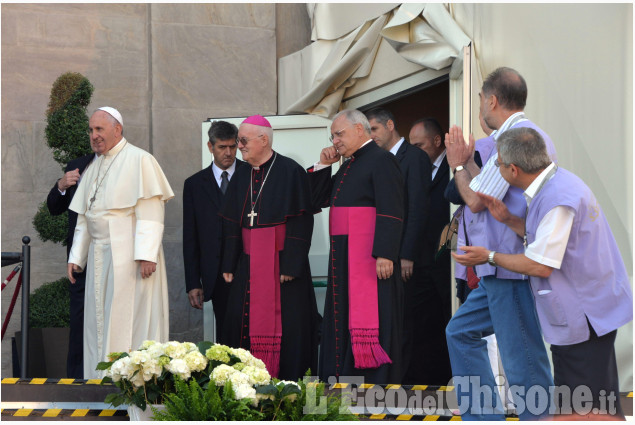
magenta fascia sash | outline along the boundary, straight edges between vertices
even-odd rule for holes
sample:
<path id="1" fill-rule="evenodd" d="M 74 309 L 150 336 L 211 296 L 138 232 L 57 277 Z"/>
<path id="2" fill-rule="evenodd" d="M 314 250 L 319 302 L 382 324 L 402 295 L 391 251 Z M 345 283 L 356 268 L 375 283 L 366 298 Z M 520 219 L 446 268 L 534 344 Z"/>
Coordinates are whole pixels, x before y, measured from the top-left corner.
<path id="1" fill-rule="evenodd" d="M 279 258 L 278 252 L 284 249 L 285 231 L 285 224 L 272 227 L 251 229 L 242 228 L 242 232 L 244 252 L 250 256 L 250 297 L 249 312 L 250 352 L 265 363 L 267 369 L 272 377 L 277 377 L 279 372 L 280 350 L 282 330 L 280 295 L 280 281 Z"/>
<path id="2" fill-rule="evenodd" d="M 379 323 L 376 260 L 372 255 L 376 216 L 376 209 L 372 207 L 332 207 L 330 209 L 330 235 L 348 235 L 348 277 L 349 299 L 349 328 L 355 369 L 377 368 L 383 364 L 392 363 L 391 359 L 381 346 L 379 342 Z"/>

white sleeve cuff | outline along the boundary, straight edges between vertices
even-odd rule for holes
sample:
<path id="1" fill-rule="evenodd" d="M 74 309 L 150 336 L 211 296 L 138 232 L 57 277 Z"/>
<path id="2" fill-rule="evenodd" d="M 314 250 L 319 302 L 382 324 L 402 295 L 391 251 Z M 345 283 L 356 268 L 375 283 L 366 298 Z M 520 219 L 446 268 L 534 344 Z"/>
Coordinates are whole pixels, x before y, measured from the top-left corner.
<path id="1" fill-rule="evenodd" d="M 134 247 L 134 260 L 141 260 L 150 261 L 156 263 L 161 245 L 164 228 L 163 224 L 159 222 L 146 220 L 137 220 L 136 223 Z"/>
<path id="2" fill-rule="evenodd" d="M 318 171 L 329 167 L 332 165 L 326 165 L 319 163 L 321 162 L 316 162 L 313 167 L 313 170 L 316 171 Z"/>

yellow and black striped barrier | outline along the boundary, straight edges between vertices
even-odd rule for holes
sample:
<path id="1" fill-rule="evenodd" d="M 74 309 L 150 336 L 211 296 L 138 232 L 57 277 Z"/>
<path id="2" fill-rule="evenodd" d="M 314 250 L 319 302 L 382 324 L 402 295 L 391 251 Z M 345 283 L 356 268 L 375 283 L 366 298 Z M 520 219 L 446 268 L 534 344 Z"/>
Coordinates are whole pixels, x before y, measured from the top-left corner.
<path id="1" fill-rule="evenodd" d="M 37 417 L 49 418 L 64 417 L 90 417 L 94 416 L 103 417 L 127 417 L 127 410 L 105 409 L 27 409 L 2 409 L 0 409 L 3 416 L 24 417 L 34 418 Z"/>
<path id="2" fill-rule="evenodd" d="M 102 384 L 102 379 L 89 379 L 87 380 L 83 379 L 61 378 L 26 378 L 28 379 L 15 378 L 11 378 L 3 378 L 1 382 L 3 384 L 27 384 L 42 385 L 47 384 L 70 385 L 113 385 L 110 383 L 106 383 Z"/>

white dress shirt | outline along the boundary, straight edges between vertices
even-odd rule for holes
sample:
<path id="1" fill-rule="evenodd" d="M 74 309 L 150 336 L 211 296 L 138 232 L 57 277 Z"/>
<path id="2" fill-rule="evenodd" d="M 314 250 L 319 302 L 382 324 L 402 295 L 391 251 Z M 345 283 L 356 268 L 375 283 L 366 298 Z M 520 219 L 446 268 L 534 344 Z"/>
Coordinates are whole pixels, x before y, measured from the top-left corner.
<path id="1" fill-rule="evenodd" d="M 236 168 L 236 161 L 235 159 L 233 163 L 227 170 L 223 170 L 218 167 L 213 161 L 212 166 L 212 170 L 216 181 L 219 188 L 221 187 L 222 175 L 223 171 L 227 171 L 228 173 L 228 181 L 231 180 L 231 179 Z"/>
<path id="2" fill-rule="evenodd" d="M 475 192 L 480 192 L 491 196 L 501 201 L 505 195 L 510 185 L 502 176 L 498 167 L 494 166 L 498 155 L 493 155 L 482 168 L 481 172 L 471 180 L 469 187 Z M 495 140 L 503 133 L 514 125 L 520 122 L 527 121 L 522 111 L 511 115 L 495 133 L 492 133 Z"/>
<path id="3" fill-rule="evenodd" d="M 525 255 L 532 260 L 544 265 L 558 269 L 560 268 L 566 249 L 573 222 L 575 215 L 575 210 L 567 206 L 557 206 L 546 214 L 540 222 L 537 229 L 534 242 L 528 245 Z M 536 196 L 541 185 L 551 171 L 556 166 L 552 162 L 530 185 L 523 194 L 530 209 L 532 199 Z"/>
<path id="4" fill-rule="evenodd" d="M 446 156 L 446 152 L 445 150 L 437 157 L 432 165 L 432 175 L 431 179 L 434 180 L 438 170 L 441 165 L 443 160 Z"/>

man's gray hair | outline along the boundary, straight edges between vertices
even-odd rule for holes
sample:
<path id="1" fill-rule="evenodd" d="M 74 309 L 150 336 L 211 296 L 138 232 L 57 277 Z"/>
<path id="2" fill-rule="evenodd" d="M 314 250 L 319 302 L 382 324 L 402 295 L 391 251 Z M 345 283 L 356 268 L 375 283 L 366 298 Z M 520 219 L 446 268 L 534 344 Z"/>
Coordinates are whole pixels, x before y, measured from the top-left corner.
<path id="1" fill-rule="evenodd" d="M 272 146 L 273 140 L 273 128 L 269 127 L 261 127 L 262 129 L 263 134 L 267 136 L 269 146 Z"/>
<path id="2" fill-rule="evenodd" d="M 348 110 L 343 110 L 338 113 L 333 117 L 333 122 L 341 116 L 345 117 L 347 121 L 354 125 L 357 124 L 362 124 L 364 131 L 369 134 L 371 133 L 370 124 L 364 113 L 363 113 L 358 110 L 346 109 Z"/>
<path id="3" fill-rule="evenodd" d="M 552 162 L 547 152 L 546 145 L 541 135 L 535 129 L 524 127 L 507 130 L 502 133 L 496 143 L 501 161 L 506 165 L 514 164 L 526 173 L 530 174 L 534 174 L 544 169 Z"/>

